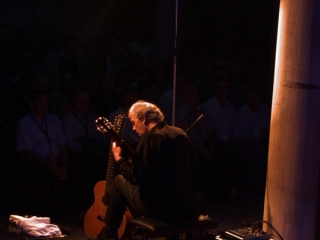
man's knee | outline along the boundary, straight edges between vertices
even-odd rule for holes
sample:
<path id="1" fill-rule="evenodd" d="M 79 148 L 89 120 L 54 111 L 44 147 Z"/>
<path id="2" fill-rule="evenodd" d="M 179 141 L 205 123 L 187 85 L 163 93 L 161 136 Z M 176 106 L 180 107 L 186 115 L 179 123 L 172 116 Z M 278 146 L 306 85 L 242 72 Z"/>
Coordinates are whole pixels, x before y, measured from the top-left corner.
<path id="1" fill-rule="evenodd" d="M 120 174 L 119 174 L 115 176 L 113 180 L 113 185 L 115 189 L 117 189 L 121 188 L 121 187 L 124 183 L 126 181 L 122 175 Z"/>

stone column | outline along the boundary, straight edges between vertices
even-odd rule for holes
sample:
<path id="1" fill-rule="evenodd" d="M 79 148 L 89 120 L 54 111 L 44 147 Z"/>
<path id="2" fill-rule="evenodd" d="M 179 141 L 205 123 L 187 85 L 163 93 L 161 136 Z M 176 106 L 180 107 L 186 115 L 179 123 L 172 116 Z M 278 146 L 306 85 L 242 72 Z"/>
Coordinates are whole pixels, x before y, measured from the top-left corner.
<path id="1" fill-rule="evenodd" d="M 264 219 L 272 224 L 285 239 L 296 240 L 306 239 L 311 240 L 315 238 L 318 186 L 319 182 L 320 144 L 320 24 L 320 0 L 281 0 L 280 4 L 274 82 L 272 102 L 272 110 L 268 166 L 264 211 Z M 265 231 L 272 232 L 265 224 Z"/>

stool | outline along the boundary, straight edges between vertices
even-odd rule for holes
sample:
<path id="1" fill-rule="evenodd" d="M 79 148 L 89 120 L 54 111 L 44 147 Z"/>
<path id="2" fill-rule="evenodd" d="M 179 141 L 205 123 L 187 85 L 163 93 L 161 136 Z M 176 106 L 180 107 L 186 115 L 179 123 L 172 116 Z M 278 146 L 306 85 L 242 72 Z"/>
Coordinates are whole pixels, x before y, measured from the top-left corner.
<path id="1" fill-rule="evenodd" d="M 157 238 L 162 237 L 168 237 L 177 235 L 178 236 L 182 234 L 187 234 L 186 236 L 192 233 L 205 231 L 206 230 L 217 228 L 217 222 L 207 216 L 200 214 L 196 214 L 191 218 L 177 223 L 171 224 L 158 220 L 143 216 L 143 217 L 133 219 L 128 222 L 129 225 L 136 227 L 141 234 L 147 239 Z"/>

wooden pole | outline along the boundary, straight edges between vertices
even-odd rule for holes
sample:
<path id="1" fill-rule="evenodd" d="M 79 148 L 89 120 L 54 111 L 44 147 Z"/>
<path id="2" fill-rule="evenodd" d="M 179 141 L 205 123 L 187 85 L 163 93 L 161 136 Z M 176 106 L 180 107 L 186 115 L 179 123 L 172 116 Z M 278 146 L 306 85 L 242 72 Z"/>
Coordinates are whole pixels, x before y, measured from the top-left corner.
<path id="1" fill-rule="evenodd" d="M 264 209 L 264 219 L 273 225 L 285 240 L 315 239 L 317 203 L 317 196 L 319 180 L 320 146 L 320 64 L 320 0 L 281 0 L 280 3 L 274 83 L 272 102 L 272 110 L 270 134 L 268 167 Z M 274 233 L 270 228 L 264 225 L 265 231 Z"/>

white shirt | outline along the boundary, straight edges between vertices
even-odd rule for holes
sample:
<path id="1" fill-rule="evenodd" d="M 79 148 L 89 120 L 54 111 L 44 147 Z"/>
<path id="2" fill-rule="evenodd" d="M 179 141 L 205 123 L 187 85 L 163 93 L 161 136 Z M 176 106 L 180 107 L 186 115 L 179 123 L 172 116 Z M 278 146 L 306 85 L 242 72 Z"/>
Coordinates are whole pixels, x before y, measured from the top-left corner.
<path id="1" fill-rule="evenodd" d="M 67 141 L 67 145 L 69 149 L 73 152 L 79 152 L 83 151 L 83 144 L 77 140 L 80 138 L 84 139 L 87 137 L 95 138 L 107 143 L 109 138 L 105 135 L 96 128 L 95 121 L 97 117 L 91 113 L 87 113 L 84 115 L 82 115 L 74 109 L 73 109 L 62 118 L 62 122 Z"/>
<path id="2" fill-rule="evenodd" d="M 269 130 L 270 124 L 270 110 L 268 106 L 264 104 L 260 104 L 257 112 L 252 111 L 250 107 L 245 103 L 239 108 L 238 112 L 238 116 L 239 128 L 242 135 L 248 139 L 251 139 L 258 140 L 260 136 L 260 130 Z"/>
<path id="3" fill-rule="evenodd" d="M 212 98 L 202 104 L 202 105 L 206 110 L 207 111 L 212 122 L 215 130 L 217 134 L 217 137 L 219 141 L 227 141 L 229 137 L 234 136 L 236 137 L 240 135 L 240 133 L 238 129 L 237 116 L 237 112 L 235 106 L 228 101 L 227 102 L 224 108 L 221 107 L 215 97 L 212 97 Z"/>
<path id="4" fill-rule="evenodd" d="M 133 52 L 138 54 L 141 55 L 142 58 L 145 66 L 148 66 L 151 60 L 152 56 L 154 53 L 154 44 L 150 42 L 147 42 L 143 45 L 141 45 L 137 42 L 139 41 L 134 41 L 128 44 L 129 47 Z"/>
<path id="5" fill-rule="evenodd" d="M 35 116 L 31 113 L 28 113 L 22 118 L 18 121 L 16 129 L 17 144 L 17 148 L 18 152 L 25 150 L 32 150 L 43 158 L 48 160 L 49 153 L 52 153 L 57 159 L 59 156 L 59 145 L 66 143 L 66 141 L 62 126 L 60 119 L 56 116 L 49 113 L 45 114 L 45 120 L 42 122 Z"/>
<path id="6" fill-rule="evenodd" d="M 200 106 L 195 109 L 192 109 L 188 106 L 184 104 L 177 104 L 176 113 L 177 113 L 176 120 L 176 126 L 182 128 L 184 131 L 189 130 L 186 132 L 189 137 L 191 141 L 203 147 L 204 147 L 205 142 L 209 142 L 212 137 L 213 132 L 214 134 L 214 129 L 211 121 L 207 112 L 204 108 Z M 203 115 L 198 121 L 198 119 L 203 113 Z"/>

